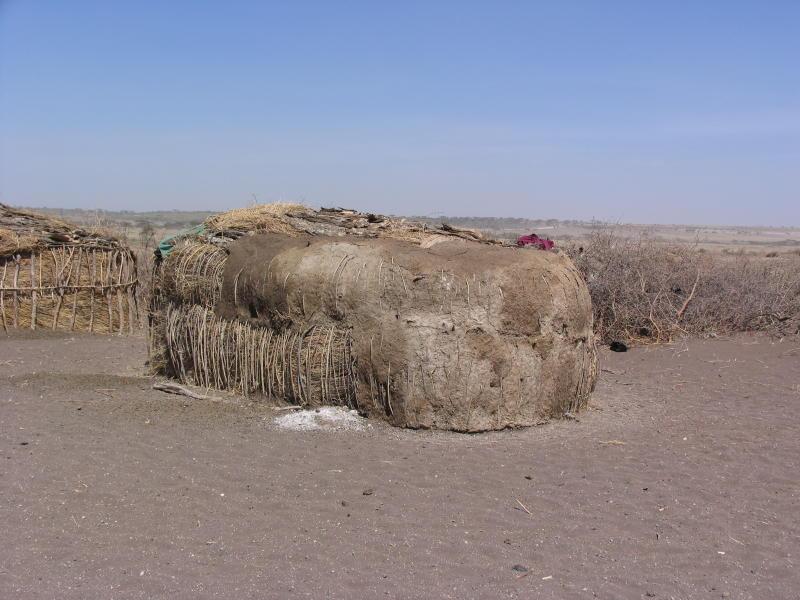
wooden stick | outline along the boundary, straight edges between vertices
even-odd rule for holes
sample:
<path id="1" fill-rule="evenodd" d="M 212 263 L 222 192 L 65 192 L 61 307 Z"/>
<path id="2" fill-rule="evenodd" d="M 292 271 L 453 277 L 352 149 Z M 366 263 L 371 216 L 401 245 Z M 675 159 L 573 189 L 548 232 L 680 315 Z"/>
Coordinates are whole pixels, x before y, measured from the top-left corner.
<path id="1" fill-rule="evenodd" d="M 93 291 L 91 291 L 90 304 L 90 312 L 89 333 L 93 332 L 94 320 L 94 309 L 95 295 Z M 97 266 L 96 261 L 96 254 L 94 248 L 91 251 L 91 282 L 94 283 L 96 279 L 96 270 Z"/>
<path id="2" fill-rule="evenodd" d="M 676 323 L 680 321 L 682 317 L 689 305 L 695 294 L 697 286 L 699 282 L 700 276 L 700 270 L 698 269 L 697 275 L 689 295 L 678 312 L 676 316 Z"/>
<path id="3" fill-rule="evenodd" d="M 63 301 L 63 290 L 59 290 L 59 295 L 56 306 L 55 311 L 53 318 L 52 329 L 56 330 L 57 326 L 62 303 Z"/>
<path id="4" fill-rule="evenodd" d="M 34 331 L 36 327 L 37 311 L 37 293 L 34 287 L 35 271 L 35 259 L 36 253 L 32 252 L 30 258 L 30 279 L 31 301 L 31 323 L 30 328 Z"/>
<path id="5" fill-rule="evenodd" d="M 311 344 L 306 342 L 305 376 L 306 400 L 308 404 L 311 404 L 311 387 L 310 389 L 311 381 L 310 373 L 311 353 Z M 305 341 L 305 335 L 300 342 Z M 310 331 L 307 335 L 311 335 Z"/>
<path id="6" fill-rule="evenodd" d="M 74 331 L 77 313 L 77 308 L 78 290 L 73 290 L 73 299 L 71 323 L 70 329 Z M 78 249 L 78 256 L 76 272 L 76 284 L 80 284 L 82 258 L 84 253 L 83 249 Z M 71 282 L 72 273 L 70 273 L 67 283 Z"/>
<path id="7" fill-rule="evenodd" d="M 130 288 L 135 287 L 138 283 L 138 279 L 133 281 L 128 281 L 117 284 L 85 285 L 66 285 L 60 286 L 56 285 L 48 286 L 44 286 L 37 288 L 39 292 L 56 292 L 60 289 L 64 289 L 65 293 L 69 291 L 89 290 L 93 290 L 104 293 L 112 292 L 117 289 Z M 0 288 L 1 291 L 13 292 L 15 288 Z"/>
<path id="8" fill-rule="evenodd" d="M 8 328 L 5 307 L 5 293 L 2 288 L 5 284 L 5 281 L 7 269 L 7 261 L 3 258 L 3 272 L 2 277 L 0 280 L 0 313 L 2 313 L 2 318 L 4 330 L 6 332 L 8 332 Z"/>
<path id="9" fill-rule="evenodd" d="M 61 308 L 64 296 L 64 290 L 63 285 L 65 282 L 63 279 L 64 272 L 69 265 L 66 282 L 68 282 L 71 276 L 73 265 L 72 258 L 74 254 L 74 247 L 69 249 L 69 256 L 65 258 L 65 262 L 59 270 L 55 251 L 51 250 L 54 262 L 54 266 L 57 273 L 56 282 L 59 286 L 58 291 L 59 298 L 58 299 L 53 319 L 52 329 L 56 330 L 58 323 Z"/>
<path id="10" fill-rule="evenodd" d="M 515 498 L 516 501 L 520 506 L 528 515 L 532 515 L 531 511 L 518 499 Z"/>
<path id="11" fill-rule="evenodd" d="M 128 303 L 129 333 L 134 334 L 134 325 L 135 319 L 133 311 L 134 306 L 132 297 L 135 293 L 135 287 L 133 290 L 129 287 L 126 291 L 126 298 Z M 127 254 L 125 260 L 127 268 L 126 271 L 126 275 L 130 280 L 131 276 L 131 262 L 133 263 L 133 267 L 135 271 L 135 259 L 132 260 L 130 254 Z"/>
<path id="12" fill-rule="evenodd" d="M 124 319 L 124 305 L 122 296 L 123 292 L 122 288 L 117 288 L 116 295 L 117 295 L 119 316 L 119 335 L 123 335 Z M 117 279 L 118 286 L 122 281 L 122 276 L 124 265 L 124 256 L 120 254 L 120 264 Z"/>
<path id="13" fill-rule="evenodd" d="M 109 288 L 106 292 L 109 322 L 108 325 L 108 333 L 113 333 L 114 329 L 113 318 L 113 305 L 112 292 Z M 114 277 L 112 272 L 114 259 L 117 253 L 113 252 L 110 256 L 106 257 L 108 261 L 106 280 L 110 285 Z"/>
<path id="14" fill-rule="evenodd" d="M 18 287 L 18 281 L 20 269 L 20 255 L 15 255 L 14 259 L 15 263 L 15 269 L 13 281 L 14 286 L 13 290 L 14 307 L 13 324 L 15 328 L 18 327 L 19 308 Z"/>
<path id="15" fill-rule="evenodd" d="M 195 392 L 183 386 L 174 383 L 164 382 L 158 382 L 153 384 L 152 388 L 161 391 L 168 393 L 187 396 L 194 399 L 203 400 L 218 400 L 220 399 Z"/>

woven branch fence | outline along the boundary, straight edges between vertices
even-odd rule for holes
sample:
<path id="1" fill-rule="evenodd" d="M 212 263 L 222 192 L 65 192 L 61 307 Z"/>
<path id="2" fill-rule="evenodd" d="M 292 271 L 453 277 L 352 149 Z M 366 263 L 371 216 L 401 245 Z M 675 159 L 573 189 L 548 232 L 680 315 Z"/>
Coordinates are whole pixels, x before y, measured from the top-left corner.
<path id="1" fill-rule="evenodd" d="M 48 247 L 28 252 L 0 256 L 0 311 L 3 329 L 19 328 L 85 331 L 101 333 L 132 332 L 138 325 L 138 310 L 136 294 L 137 278 L 136 259 L 130 250 L 122 248 L 101 248 L 79 245 L 63 245 Z"/>
<path id="2" fill-rule="evenodd" d="M 183 382 L 199 386 L 238 390 L 245 394 L 259 393 L 283 398 L 296 404 L 305 406 L 336 405 L 355 406 L 355 380 L 349 331 L 332 326 L 315 326 L 304 331 L 288 330 L 277 332 L 271 329 L 217 318 L 210 309 L 199 306 L 187 308 L 170 305 L 166 312 L 164 339 L 169 369 Z"/>
<path id="3" fill-rule="evenodd" d="M 223 271 L 228 254 L 225 249 L 215 245 L 190 241 L 177 248 L 165 258 L 158 277 L 158 292 L 163 296 L 183 304 L 195 304 L 211 308 L 219 301 L 222 288 Z"/>

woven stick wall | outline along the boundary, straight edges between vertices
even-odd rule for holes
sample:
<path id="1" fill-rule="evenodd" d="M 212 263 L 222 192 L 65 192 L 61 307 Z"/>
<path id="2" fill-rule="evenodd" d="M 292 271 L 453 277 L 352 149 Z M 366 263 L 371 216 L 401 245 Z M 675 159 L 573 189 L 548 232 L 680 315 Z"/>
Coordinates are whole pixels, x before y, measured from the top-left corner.
<path id="1" fill-rule="evenodd" d="M 77 245 L 61 245 L 30 251 L 24 255 L 17 253 L 0 257 L 0 311 L 3 329 L 20 328 L 83 331 L 106 333 L 132 332 L 138 325 L 138 310 L 136 296 L 137 277 L 135 257 L 130 250 L 97 248 Z"/>
<path id="2" fill-rule="evenodd" d="M 337 405 L 355 406 L 355 392 L 350 333 L 334 326 L 316 326 L 303 331 L 285 330 L 280 332 L 235 321 L 220 319 L 210 310 L 201 306 L 185 307 L 170 305 L 166 308 L 164 339 L 169 370 L 184 382 L 200 386 L 238 390 L 245 394 L 260 393 L 281 398 L 302 406 Z"/>
<path id="3" fill-rule="evenodd" d="M 155 291 L 161 295 L 161 299 L 184 304 L 195 304 L 207 307 L 214 307 L 219 300 L 222 287 L 223 272 L 228 254 L 225 249 L 215 245 L 188 240 L 177 247 L 167 256 L 155 274 L 156 286 Z"/>

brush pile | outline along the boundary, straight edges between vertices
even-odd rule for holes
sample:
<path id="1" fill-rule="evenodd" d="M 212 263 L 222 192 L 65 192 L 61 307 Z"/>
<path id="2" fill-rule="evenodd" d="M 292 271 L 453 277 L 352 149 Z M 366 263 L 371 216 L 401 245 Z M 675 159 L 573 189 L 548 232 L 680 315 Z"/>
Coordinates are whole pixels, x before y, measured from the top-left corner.
<path id="1" fill-rule="evenodd" d="M 438 229 L 387 217 L 337 209 L 315 211 L 303 206 L 280 204 L 237 210 L 210 218 L 204 227 L 176 240 L 157 262 L 151 306 L 151 363 L 157 371 L 187 383 L 278 397 L 302 406 L 343 405 L 399 426 L 476 431 L 531 425 L 581 409 L 586 403 L 597 378 L 591 304 L 586 285 L 570 260 L 564 255 L 503 246 L 474 232 L 444 227 Z"/>
<path id="2" fill-rule="evenodd" d="M 139 322 L 136 304 L 137 272 L 135 255 L 115 237 L 99 232 L 91 232 L 57 219 L 0 204 L 0 313 L 3 329 L 20 328 L 83 331 L 106 333 L 132 331 Z"/>
<path id="3" fill-rule="evenodd" d="M 598 339 L 608 343 L 623 341 L 629 343 L 667 342 L 682 336 L 706 336 L 758 331 L 781 337 L 800 333 L 800 256 L 788 253 L 771 257 L 752 256 L 742 253 L 728 254 L 705 251 L 695 245 L 664 243 L 647 236 L 629 238 L 604 230 L 597 230 L 579 247 L 575 244 L 564 246 L 588 283 L 594 311 L 595 331 Z"/>

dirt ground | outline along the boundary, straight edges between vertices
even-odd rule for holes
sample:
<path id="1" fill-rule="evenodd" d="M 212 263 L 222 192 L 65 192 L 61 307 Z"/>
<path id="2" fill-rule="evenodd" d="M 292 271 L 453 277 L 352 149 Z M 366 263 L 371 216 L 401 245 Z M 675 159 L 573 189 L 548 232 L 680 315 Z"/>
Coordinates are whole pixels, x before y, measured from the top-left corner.
<path id="1" fill-rule="evenodd" d="M 156 391 L 144 371 L 145 349 L 141 338 L 0 334 L 0 597 L 5 598 L 558 598 L 800 598 L 800 340 L 753 337 L 685 343 L 602 355 L 602 377 L 589 409 L 575 419 L 524 430 L 472 435 L 399 430 L 372 421 L 357 430 L 286 431 L 274 424 L 279 412 L 258 402 L 193 400 Z"/>

